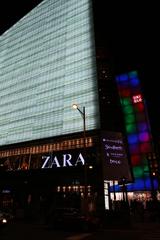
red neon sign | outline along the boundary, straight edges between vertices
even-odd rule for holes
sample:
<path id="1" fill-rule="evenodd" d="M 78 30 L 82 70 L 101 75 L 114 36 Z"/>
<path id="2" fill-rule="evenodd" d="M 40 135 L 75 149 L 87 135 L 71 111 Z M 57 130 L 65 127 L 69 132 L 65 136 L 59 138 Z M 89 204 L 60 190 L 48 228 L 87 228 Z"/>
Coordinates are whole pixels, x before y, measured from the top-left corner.
<path id="1" fill-rule="evenodd" d="M 135 95 L 131 98 L 133 99 L 133 103 L 137 103 L 142 102 L 143 98 L 142 100 L 142 95 L 140 94 L 136 95 Z"/>

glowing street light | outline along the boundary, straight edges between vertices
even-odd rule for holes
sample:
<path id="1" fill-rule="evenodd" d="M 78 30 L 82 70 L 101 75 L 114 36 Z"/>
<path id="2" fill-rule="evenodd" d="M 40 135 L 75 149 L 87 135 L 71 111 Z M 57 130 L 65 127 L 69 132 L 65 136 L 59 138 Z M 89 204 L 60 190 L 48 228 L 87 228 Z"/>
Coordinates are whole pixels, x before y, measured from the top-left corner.
<path id="1" fill-rule="evenodd" d="M 81 115 L 83 119 L 83 143 L 84 153 L 84 157 L 86 157 L 86 118 L 85 109 L 84 105 L 82 111 L 78 106 L 77 104 L 73 104 L 72 107 L 74 109 L 78 110 Z M 86 214 L 88 211 L 88 207 L 87 203 L 88 205 L 87 201 L 88 197 L 87 194 L 88 196 L 87 189 L 87 167 L 86 160 L 85 158 L 84 167 L 84 210 Z"/>

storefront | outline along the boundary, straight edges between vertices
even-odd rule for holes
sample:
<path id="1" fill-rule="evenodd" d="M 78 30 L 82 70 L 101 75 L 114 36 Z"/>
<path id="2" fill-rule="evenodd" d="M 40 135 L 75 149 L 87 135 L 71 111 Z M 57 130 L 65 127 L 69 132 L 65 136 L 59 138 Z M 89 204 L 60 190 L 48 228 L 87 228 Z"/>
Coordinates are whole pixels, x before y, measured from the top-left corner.
<path id="1" fill-rule="evenodd" d="M 82 138 L 62 139 L 58 141 L 56 140 L 49 143 L 26 146 L 7 149 L 0 152 L 1 158 L 0 160 L 2 173 L 0 177 L 1 181 L 0 186 L 1 192 L 9 188 L 12 194 L 14 207 L 22 208 L 24 209 L 31 204 L 34 209 L 39 208 L 35 211 L 41 211 L 40 206 L 47 202 L 48 207 L 73 207 L 83 209 L 85 200 L 87 196 L 87 203 L 88 211 L 96 211 L 98 206 L 103 209 L 103 203 L 99 203 L 103 198 L 103 184 L 102 165 L 98 135 L 88 137 L 88 135 L 85 140 L 85 149 L 84 146 L 84 139 Z"/>

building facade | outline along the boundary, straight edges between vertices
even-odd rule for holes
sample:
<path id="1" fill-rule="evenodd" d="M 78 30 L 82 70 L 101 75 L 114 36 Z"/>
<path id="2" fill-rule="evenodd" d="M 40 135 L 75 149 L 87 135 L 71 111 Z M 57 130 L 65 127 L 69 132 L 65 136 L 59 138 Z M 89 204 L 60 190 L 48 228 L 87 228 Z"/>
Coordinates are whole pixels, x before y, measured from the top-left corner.
<path id="1" fill-rule="evenodd" d="M 123 137 L 119 132 L 121 128 L 121 117 L 116 117 L 119 106 L 116 90 L 113 86 L 109 66 L 96 47 L 92 0 L 70 0 L 66 1 L 44 0 L 18 22 L 2 35 L 0 47 L 1 63 L 1 89 L 0 93 L 1 99 L 0 106 L 1 110 L 0 117 L 0 148 L 1 178 L 1 191 L 7 191 L 12 192 L 16 202 L 23 207 L 31 202 L 36 204 L 45 198 L 51 198 L 55 206 L 61 205 L 65 206 L 69 205 L 82 208 L 85 200 L 86 195 L 88 210 L 109 208 L 109 192 L 107 182 L 104 189 L 104 180 L 120 180 L 125 174 L 126 180 L 132 181 Z M 106 170 L 112 164 L 110 178 Z M 105 159 L 105 154 L 110 154 L 113 159 Z M 72 104 L 78 104 L 78 109 L 73 109 Z M 106 147 L 115 150 L 106 153 Z M 123 176 L 118 173 L 117 168 L 122 170 Z M 82 110 L 85 106 L 85 115 Z M 107 134 L 106 130 L 113 132 Z M 101 144 L 104 140 L 107 144 Z"/>

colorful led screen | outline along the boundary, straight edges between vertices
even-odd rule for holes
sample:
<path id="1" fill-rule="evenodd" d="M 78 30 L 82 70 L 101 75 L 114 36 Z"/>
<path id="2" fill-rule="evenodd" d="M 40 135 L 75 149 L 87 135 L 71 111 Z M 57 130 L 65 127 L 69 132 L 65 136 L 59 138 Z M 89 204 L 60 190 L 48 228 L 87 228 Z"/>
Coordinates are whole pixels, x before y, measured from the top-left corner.
<path id="1" fill-rule="evenodd" d="M 149 176 L 149 171 L 147 158 L 148 154 L 153 151 L 152 142 L 152 137 L 150 131 L 149 121 L 147 115 L 147 110 L 144 98 L 141 89 L 140 82 L 137 71 L 133 71 L 128 73 L 117 76 L 116 79 L 119 93 L 124 117 L 127 138 L 132 167 L 133 167 L 133 173 L 135 180 L 135 184 L 130 185 L 130 189 L 138 190 L 142 189 L 142 186 L 148 186 L 146 190 L 150 188 L 148 183 L 146 183 L 146 177 Z M 138 186 L 137 182 L 144 182 L 139 185 Z"/>

